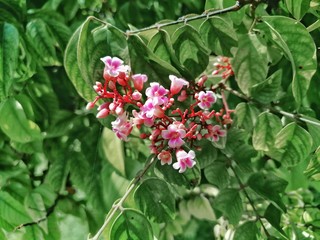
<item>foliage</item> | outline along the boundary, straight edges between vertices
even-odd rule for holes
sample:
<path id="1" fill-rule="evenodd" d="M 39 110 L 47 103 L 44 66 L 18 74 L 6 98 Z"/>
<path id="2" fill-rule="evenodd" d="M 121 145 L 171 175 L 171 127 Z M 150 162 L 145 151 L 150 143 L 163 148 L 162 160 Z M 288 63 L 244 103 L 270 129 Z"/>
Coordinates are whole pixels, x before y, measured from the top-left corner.
<path id="1" fill-rule="evenodd" d="M 320 5 L 316 0 L 284 1 L 239 1 L 241 8 L 232 0 L 182 1 L 136 0 L 132 1 L 42 0 L 0 0 L 0 239 L 85 239 L 89 234 L 95 239 L 136 239 L 219 239 L 231 237 L 238 239 L 319 239 L 320 120 L 319 93 L 319 37 Z M 147 141 L 140 138 L 138 129 L 133 129 L 130 142 L 123 142 L 116 138 L 110 129 L 113 118 L 95 119 L 96 110 L 86 111 L 86 101 L 91 101 L 97 96 L 92 87 L 96 82 L 103 82 L 104 63 L 99 59 L 106 56 L 118 57 L 131 66 L 133 73 L 146 73 L 151 81 L 170 87 L 168 75 L 172 74 L 185 79 L 191 84 L 207 75 L 207 84 L 221 97 L 221 108 L 232 113 L 233 122 L 228 124 L 227 135 L 216 142 L 202 139 L 195 150 L 197 166 L 180 173 L 168 165 L 161 165 L 155 156 L 150 155 Z M 219 56 L 229 57 L 234 75 L 226 78 L 212 64 L 220 60 Z M 180 107 L 186 109 L 190 105 L 186 103 Z M 224 13 L 215 9 L 228 9 Z"/>

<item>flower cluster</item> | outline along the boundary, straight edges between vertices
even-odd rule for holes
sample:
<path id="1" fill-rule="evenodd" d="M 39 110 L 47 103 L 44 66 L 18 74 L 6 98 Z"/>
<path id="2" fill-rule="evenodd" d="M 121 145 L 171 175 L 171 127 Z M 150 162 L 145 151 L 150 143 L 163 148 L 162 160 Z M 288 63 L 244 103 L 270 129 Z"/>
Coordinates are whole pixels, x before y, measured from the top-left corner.
<path id="1" fill-rule="evenodd" d="M 124 141 L 128 141 L 133 127 L 137 127 L 141 132 L 140 138 L 151 140 L 150 149 L 152 153 L 157 155 L 162 164 L 171 164 L 174 157 L 176 161 L 172 166 L 181 173 L 188 168 L 192 168 L 196 163 L 195 158 L 195 154 L 194 150 L 184 151 L 192 147 L 198 151 L 200 147 L 196 143 L 202 139 L 207 139 L 211 141 L 218 141 L 220 137 L 226 137 L 225 125 L 231 122 L 229 113 L 224 107 L 217 111 L 213 108 L 218 99 L 215 89 L 205 88 L 205 84 L 207 77 L 203 76 L 196 82 L 190 82 L 173 75 L 168 76 L 170 83 L 170 89 L 166 88 L 158 82 L 152 82 L 145 86 L 148 81 L 148 76 L 142 73 L 132 74 L 130 67 L 128 65 L 124 65 L 122 60 L 116 57 L 107 56 L 101 59 L 105 65 L 103 75 L 104 83 L 97 82 L 93 87 L 97 95 L 93 102 L 88 102 L 87 109 L 92 109 L 99 99 L 105 100 L 98 108 L 97 118 L 104 118 L 111 114 L 117 116 L 116 120 L 112 122 L 112 129 L 118 138 Z M 183 110 L 178 107 L 184 104 L 187 104 L 188 108 Z"/>
<path id="2" fill-rule="evenodd" d="M 234 75 L 234 73 L 231 67 L 230 59 L 227 57 L 220 56 L 218 57 L 217 58 L 217 62 L 214 63 L 214 67 L 217 68 L 211 73 L 214 75 L 222 74 L 221 75 L 221 77 L 224 79 L 230 78 L 229 77 Z"/>

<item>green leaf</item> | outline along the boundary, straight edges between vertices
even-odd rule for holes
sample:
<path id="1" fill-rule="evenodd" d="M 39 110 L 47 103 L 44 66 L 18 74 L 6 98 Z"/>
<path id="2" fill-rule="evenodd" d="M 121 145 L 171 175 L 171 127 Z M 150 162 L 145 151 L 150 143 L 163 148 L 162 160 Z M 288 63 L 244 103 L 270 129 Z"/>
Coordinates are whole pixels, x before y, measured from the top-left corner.
<path id="1" fill-rule="evenodd" d="M 257 35 L 253 34 L 249 34 L 247 35 L 243 35 L 239 40 L 239 44 L 238 49 L 232 62 L 232 67 L 234 71 L 237 83 L 242 91 L 246 94 L 250 96 L 250 91 L 253 86 L 264 81 L 267 76 L 268 67 L 267 66 L 268 62 L 267 55 L 267 49 L 265 45 L 262 41 Z"/>
<path id="2" fill-rule="evenodd" d="M 282 212 L 276 207 L 271 203 L 267 208 L 264 214 L 264 218 L 276 229 L 282 234 L 285 235 L 284 231 L 282 229 L 280 223 L 281 225 L 281 220 Z"/>
<path id="3" fill-rule="evenodd" d="M 262 17 L 263 21 L 269 29 L 270 33 L 269 33 L 272 40 L 277 46 L 281 48 L 287 58 L 291 63 L 293 72 L 292 87 L 293 95 L 297 103 L 301 104 L 302 100 L 306 94 L 309 87 L 311 78 L 315 73 L 317 68 L 316 51 L 316 46 L 311 36 L 305 27 L 301 23 L 289 18 L 281 16 L 266 16 Z"/>
<path id="4" fill-rule="evenodd" d="M 238 43 L 236 42 L 238 41 L 236 33 L 232 26 L 225 18 L 214 16 L 204 21 L 200 27 L 200 34 L 204 41 L 208 47 L 210 49 L 217 55 L 232 57 L 231 50 L 232 47 L 237 47 Z"/>
<path id="5" fill-rule="evenodd" d="M 252 138 L 253 146 L 256 150 L 267 151 L 271 150 L 270 149 L 275 147 L 275 144 L 276 136 L 282 128 L 282 124 L 280 118 L 275 115 L 271 113 L 267 112 L 263 112 L 263 113 L 259 115 L 255 126 L 254 129 Z"/>
<path id="6" fill-rule="evenodd" d="M 260 111 L 259 110 L 254 104 L 248 103 L 239 103 L 235 109 L 236 117 L 235 123 L 237 127 L 243 128 L 249 131 L 251 131 L 255 124 Z"/>
<path id="7" fill-rule="evenodd" d="M 230 223 L 234 225 L 238 224 L 242 216 L 243 210 L 242 201 L 239 192 L 239 190 L 230 188 L 228 189 L 224 189 L 220 191 L 218 195 L 215 199 L 213 203 L 214 208 L 222 212 L 224 216 L 228 218 Z"/>
<path id="8" fill-rule="evenodd" d="M 315 152 L 310 161 L 307 168 L 304 172 L 305 175 L 309 178 L 316 181 L 320 181 L 320 147 L 318 147 L 318 148 Z"/>
<path id="9" fill-rule="evenodd" d="M 40 129 L 37 124 L 27 118 L 23 108 L 19 102 L 12 98 L 4 100 L 0 105 L 0 115 L 5 117 L 0 117 L 0 128 L 11 140 L 22 143 L 26 143 L 42 139 L 42 135 Z"/>
<path id="10" fill-rule="evenodd" d="M 43 234 L 43 233 L 38 225 L 34 224 L 36 225 L 27 226 L 26 229 L 26 234 L 24 234 L 24 238 L 27 239 L 44 239 Z"/>
<path id="11" fill-rule="evenodd" d="M 155 166 L 154 170 L 156 175 L 160 178 L 164 179 L 166 181 L 171 184 L 175 184 L 180 186 L 184 186 L 188 188 L 193 188 L 199 184 L 201 179 L 200 170 L 198 164 L 196 165 L 191 169 L 189 169 L 183 173 L 180 173 L 171 166 L 166 164 L 167 165 L 161 165 L 159 160 L 155 165 Z"/>
<path id="12" fill-rule="evenodd" d="M 288 184 L 288 182 L 281 178 L 269 172 L 268 174 L 258 172 L 251 175 L 248 181 L 248 185 L 256 192 L 265 198 L 272 201 L 276 204 L 284 211 L 285 211 L 285 207 L 283 203 L 279 194 L 284 192 Z"/>
<path id="13" fill-rule="evenodd" d="M 305 14 L 306 14 L 310 7 L 310 0 L 285 0 L 286 5 L 289 11 L 297 20 L 301 20 Z"/>
<path id="14" fill-rule="evenodd" d="M 187 69 L 192 77 L 195 78 L 201 74 L 205 70 L 208 65 L 209 61 L 209 49 L 206 48 L 198 32 L 194 28 L 189 25 L 184 25 L 175 31 L 172 37 L 173 46 L 176 55 L 181 64 Z"/>
<path id="15" fill-rule="evenodd" d="M 77 45 L 79 37 L 80 29 L 81 28 L 78 28 L 71 38 L 68 44 L 65 52 L 64 65 L 65 68 L 68 76 L 76 89 L 80 96 L 89 102 L 93 100 L 94 99 L 96 95 L 90 84 L 89 86 L 83 78 L 81 74 L 79 66 L 77 62 Z"/>
<path id="16" fill-rule="evenodd" d="M 32 220 L 27 213 L 24 208 L 23 205 L 14 198 L 8 193 L 3 191 L 0 191 L 0 219 L 2 218 L 3 219 L 10 224 L 11 224 L 15 227 L 16 227 L 22 224 L 31 222 Z"/>
<path id="17" fill-rule="evenodd" d="M 29 37 L 35 48 L 35 50 L 38 56 L 41 60 L 40 63 L 44 65 L 45 66 L 60 65 L 60 63 L 58 62 L 56 54 L 54 37 L 50 31 L 47 25 L 42 19 L 38 18 L 34 19 L 29 22 L 26 28 L 26 33 L 28 37 Z"/>
<path id="18" fill-rule="evenodd" d="M 286 166 L 292 166 L 297 164 L 305 159 L 310 153 L 312 145 L 312 138 L 308 132 L 294 122 L 289 124 L 285 127 L 277 134 L 275 144 L 276 148 L 279 153 L 279 156 L 276 156 L 276 160 L 280 161 L 282 163 Z"/>
<path id="19" fill-rule="evenodd" d="M 265 80 L 260 83 L 253 85 L 251 89 L 250 90 L 250 95 L 256 100 L 264 104 L 267 104 L 271 102 L 275 101 L 281 87 L 282 74 L 282 70 L 278 70 Z"/>
<path id="20" fill-rule="evenodd" d="M 123 141 L 122 141 L 117 137 L 113 131 L 107 128 L 104 128 L 101 139 L 102 148 L 106 158 L 116 170 L 118 170 L 124 177 L 125 173 L 125 166 L 124 162 L 125 158 L 124 154 Z"/>
<path id="21" fill-rule="evenodd" d="M 194 216 L 196 218 L 201 220 L 205 220 L 212 221 L 216 220 L 216 217 L 213 210 L 209 200 L 204 196 L 202 195 L 198 196 L 196 196 L 188 201 L 187 204 L 187 208 L 188 212 Z"/>
<path id="22" fill-rule="evenodd" d="M 14 82 L 14 78 L 16 69 L 18 65 L 19 49 L 19 33 L 15 26 L 11 24 L 7 23 L 0 23 L 0 100 L 2 100 L 9 95 L 11 87 Z"/>
<path id="23" fill-rule="evenodd" d="M 229 181 L 229 175 L 227 170 L 227 166 L 225 161 L 221 161 L 217 160 L 215 161 L 204 169 L 204 172 L 205 176 L 209 183 L 213 184 L 219 188 L 220 189 L 224 188 L 228 185 Z"/>
<path id="24" fill-rule="evenodd" d="M 136 190 L 134 194 L 134 198 L 141 211 L 150 219 L 154 221 L 159 223 L 172 221 L 175 216 L 175 199 L 173 194 L 171 190 L 166 182 L 162 180 L 154 178 L 151 178 L 144 181 Z"/>
<path id="25" fill-rule="evenodd" d="M 186 69 L 179 61 L 175 54 L 169 35 L 166 31 L 165 31 L 161 29 L 155 34 L 154 34 L 148 44 L 148 48 L 153 52 L 160 58 L 166 62 L 170 63 L 173 66 L 181 73 L 181 75 L 187 79 L 192 79 L 192 76 Z"/>
<path id="26" fill-rule="evenodd" d="M 124 209 L 114 222 L 112 226 L 109 239 L 117 239 L 122 240 L 126 239 L 135 240 L 153 240 L 153 233 L 151 225 L 145 216 L 141 213 L 135 210 L 131 209 Z"/>
<path id="27" fill-rule="evenodd" d="M 153 53 L 143 42 L 139 37 L 135 35 L 131 35 L 128 39 L 128 45 L 130 57 L 130 63 L 133 73 L 144 73 L 148 75 L 148 78 L 152 79 L 152 81 L 160 82 L 169 86 L 169 75 L 172 74 L 178 76 L 180 75 L 178 71 L 172 66 L 168 63 L 162 60 Z"/>
<path id="28" fill-rule="evenodd" d="M 236 240 L 256 240 L 259 233 L 258 229 L 256 225 L 256 222 L 250 221 L 244 223 L 243 224 L 236 228 L 233 239 Z"/>

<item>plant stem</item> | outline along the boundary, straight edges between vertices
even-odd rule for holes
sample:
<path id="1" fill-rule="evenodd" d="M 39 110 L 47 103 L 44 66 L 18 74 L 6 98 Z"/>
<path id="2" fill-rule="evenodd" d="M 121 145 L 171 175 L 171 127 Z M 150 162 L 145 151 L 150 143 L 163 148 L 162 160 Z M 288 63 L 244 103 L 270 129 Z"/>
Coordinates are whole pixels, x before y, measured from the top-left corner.
<path id="1" fill-rule="evenodd" d="M 107 216 L 104 223 L 95 235 L 94 237 L 90 238 L 87 239 L 89 240 L 98 240 L 101 235 L 105 229 L 111 221 L 114 216 L 119 209 L 121 211 L 122 206 L 124 202 L 131 193 L 135 188 L 136 186 L 152 165 L 154 163 L 155 157 L 156 156 L 153 156 L 141 172 L 139 172 L 132 182 L 130 186 L 128 188 L 125 193 L 119 201 L 115 204 L 113 206 L 111 210 Z"/>
<path id="2" fill-rule="evenodd" d="M 305 117 L 300 114 L 295 114 L 291 113 L 281 110 L 279 110 L 273 107 L 269 106 L 268 109 L 271 112 L 279 114 L 286 117 L 290 118 L 294 120 L 303 121 L 301 122 L 307 123 L 320 127 L 320 122 L 317 122 L 312 120 Z M 240 98 L 241 98 L 249 102 L 252 102 L 256 104 L 259 104 L 249 97 L 225 85 L 223 86 L 220 85 L 221 88 Z"/>
<path id="3" fill-rule="evenodd" d="M 262 227 L 268 239 L 270 236 L 270 235 L 265 226 L 255 206 L 253 201 L 250 197 L 248 193 L 244 187 L 243 187 L 244 185 L 241 180 L 236 171 L 232 165 L 233 164 L 229 164 L 230 168 L 233 172 L 244 194 L 248 200 L 254 212 Z"/>
<path id="4" fill-rule="evenodd" d="M 237 1 L 235 5 L 224 9 L 207 12 L 202 13 L 201 15 L 193 16 L 194 17 L 181 18 L 175 21 L 170 22 L 161 24 L 155 24 L 155 25 L 136 30 L 129 31 L 125 32 L 127 33 L 127 35 L 135 34 L 154 29 L 159 29 L 163 27 L 174 25 L 181 23 L 185 23 L 196 20 L 206 18 L 208 18 L 212 16 L 218 15 L 229 12 L 234 11 L 236 11 L 243 7 L 245 5 L 250 3 L 246 2 L 242 4 L 241 1 Z"/>

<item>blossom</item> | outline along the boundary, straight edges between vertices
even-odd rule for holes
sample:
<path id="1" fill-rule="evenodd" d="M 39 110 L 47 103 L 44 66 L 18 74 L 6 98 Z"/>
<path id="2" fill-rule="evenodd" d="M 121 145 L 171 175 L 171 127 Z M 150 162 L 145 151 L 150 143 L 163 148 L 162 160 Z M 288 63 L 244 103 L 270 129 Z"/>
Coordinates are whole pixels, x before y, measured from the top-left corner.
<path id="1" fill-rule="evenodd" d="M 180 92 L 184 85 L 189 86 L 189 82 L 181 78 L 179 78 L 173 75 L 169 75 L 169 78 L 171 82 L 170 91 L 172 95 L 174 95 Z"/>
<path id="2" fill-rule="evenodd" d="M 165 96 L 167 95 L 169 91 L 163 87 L 163 86 L 156 82 L 152 82 L 151 84 L 150 82 L 150 88 L 149 86 L 146 90 L 146 94 L 148 98 L 152 99 L 154 105 L 160 105 L 164 104 L 168 102 L 168 98 Z"/>
<path id="3" fill-rule="evenodd" d="M 157 156 L 160 161 L 161 161 L 161 165 L 168 164 L 169 166 L 172 162 L 172 157 L 170 152 L 168 151 L 162 150 Z"/>
<path id="4" fill-rule="evenodd" d="M 222 137 L 226 136 L 226 130 L 221 129 L 221 126 L 219 125 L 214 125 L 216 126 L 212 126 L 208 128 L 209 134 L 209 135 L 212 139 L 212 141 L 218 141 L 220 136 L 221 137 Z"/>
<path id="5" fill-rule="evenodd" d="M 200 93 L 199 91 L 198 98 L 199 102 L 198 105 L 200 108 L 206 110 L 210 108 L 212 104 L 214 104 L 215 103 L 217 98 L 213 92 L 211 91 L 205 91 L 207 92 L 202 91 Z"/>
<path id="6" fill-rule="evenodd" d="M 143 85 L 148 79 L 147 75 L 143 74 L 136 74 L 132 76 L 133 84 L 134 82 L 134 87 L 137 91 L 141 91 L 143 89 Z"/>
<path id="7" fill-rule="evenodd" d="M 179 173 L 183 173 L 186 169 L 188 166 L 188 168 L 192 168 L 196 163 L 193 159 L 195 158 L 195 152 L 192 150 L 191 149 L 188 153 L 183 150 L 178 150 L 176 154 L 177 162 L 173 164 L 173 168 L 175 169 L 179 169 Z"/>
<path id="8" fill-rule="evenodd" d="M 147 117 L 150 118 L 155 116 L 156 117 L 160 118 L 164 116 L 164 112 L 161 108 L 160 106 L 154 104 L 152 100 L 153 99 L 148 99 L 145 103 L 141 108 L 141 111 L 146 114 Z"/>
<path id="9" fill-rule="evenodd" d="M 109 75 L 113 77 L 117 77 L 120 73 L 121 72 L 125 72 L 129 70 L 129 66 L 123 65 L 123 61 L 120 59 L 116 57 L 112 57 L 112 59 L 110 56 L 106 56 L 106 57 L 100 59 L 105 63 L 104 73 L 105 72 Z"/>
<path id="10" fill-rule="evenodd" d="M 161 134 L 164 139 L 169 139 L 168 143 L 169 147 L 174 148 L 178 148 L 182 146 L 185 142 L 181 139 L 185 137 L 186 133 L 185 129 L 183 129 L 184 125 L 178 122 L 177 122 L 173 124 L 171 124 L 169 125 L 167 129 L 168 130 L 163 130 Z"/>
<path id="11" fill-rule="evenodd" d="M 117 117 L 117 119 L 111 123 L 112 127 L 112 129 L 115 133 L 118 138 L 124 141 L 128 141 L 128 135 L 131 133 L 132 129 L 132 124 L 127 118 L 127 116 L 125 112 L 123 113 Z"/>

